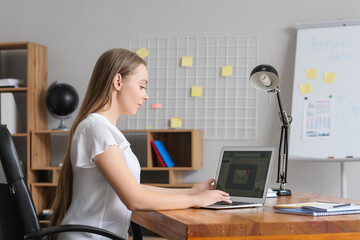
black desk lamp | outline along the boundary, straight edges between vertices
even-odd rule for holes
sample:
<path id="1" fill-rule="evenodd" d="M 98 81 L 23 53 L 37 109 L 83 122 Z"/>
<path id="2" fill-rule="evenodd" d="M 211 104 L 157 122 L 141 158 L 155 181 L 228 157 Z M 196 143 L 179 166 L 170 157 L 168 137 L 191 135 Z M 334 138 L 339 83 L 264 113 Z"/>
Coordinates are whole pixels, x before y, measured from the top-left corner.
<path id="1" fill-rule="evenodd" d="M 277 195 L 282 196 L 291 195 L 291 191 L 285 188 L 285 184 L 287 183 L 287 177 L 288 155 L 288 137 L 290 125 L 292 118 L 286 114 L 286 112 L 282 109 L 282 105 L 280 99 L 279 79 L 278 74 L 275 68 L 267 64 L 263 64 L 258 66 L 253 69 L 250 75 L 250 83 L 255 89 L 276 93 L 280 111 L 280 119 L 282 124 L 278 156 L 278 168 L 277 183 L 280 183 L 280 189 L 277 189 Z"/>

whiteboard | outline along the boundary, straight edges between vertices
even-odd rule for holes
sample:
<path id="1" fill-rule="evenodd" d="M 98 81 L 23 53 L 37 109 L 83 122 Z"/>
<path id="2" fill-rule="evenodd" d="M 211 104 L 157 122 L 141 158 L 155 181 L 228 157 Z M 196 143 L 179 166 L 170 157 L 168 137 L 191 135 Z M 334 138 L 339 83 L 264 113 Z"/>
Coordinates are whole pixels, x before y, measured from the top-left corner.
<path id="1" fill-rule="evenodd" d="M 339 26 L 334 27 L 299 29 L 297 33 L 297 38 L 292 105 L 292 114 L 293 120 L 291 124 L 289 148 L 289 159 L 316 158 L 324 159 L 333 158 L 360 157 L 360 40 L 360 26 Z"/>

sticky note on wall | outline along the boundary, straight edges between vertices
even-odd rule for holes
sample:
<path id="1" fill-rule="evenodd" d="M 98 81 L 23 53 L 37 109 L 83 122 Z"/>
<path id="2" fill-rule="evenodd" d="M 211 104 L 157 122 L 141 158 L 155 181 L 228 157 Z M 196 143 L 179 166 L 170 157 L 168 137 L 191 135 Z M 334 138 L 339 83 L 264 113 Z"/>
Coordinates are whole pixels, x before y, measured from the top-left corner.
<path id="1" fill-rule="evenodd" d="M 327 83 L 334 83 L 335 77 L 335 73 L 333 73 L 325 72 L 324 75 L 324 81 L 322 82 Z"/>
<path id="2" fill-rule="evenodd" d="M 311 84 L 309 83 L 305 83 L 307 84 L 300 84 L 300 91 L 302 95 L 304 94 L 311 93 Z"/>
<path id="3" fill-rule="evenodd" d="M 149 52 L 146 47 L 143 47 L 136 51 L 136 52 L 142 59 L 147 58 L 145 57 L 149 56 Z"/>
<path id="4" fill-rule="evenodd" d="M 311 69 L 306 69 L 306 75 L 307 79 L 313 79 L 317 78 L 317 69 L 315 68 Z"/>
<path id="5" fill-rule="evenodd" d="M 200 86 L 192 86 L 191 91 L 191 96 L 196 97 L 201 97 L 202 95 L 202 87 Z"/>
<path id="6" fill-rule="evenodd" d="M 232 74 L 232 66 L 223 66 L 221 72 L 221 76 L 231 76 Z"/>
<path id="7" fill-rule="evenodd" d="M 162 104 L 160 103 L 155 103 L 151 105 L 153 109 L 154 108 L 162 108 Z"/>
<path id="8" fill-rule="evenodd" d="M 172 117 L 171 120 L 171 128 L 181 128 L 182 126 L 182 119 L 179 117 Z"/>
<path id="9" fill-rule="evenodd" d="M 193 64 L 193 57 L 191 56 L 184 56 L 182 57 L 181 66 L 186 67 L 191 67 Z"/>

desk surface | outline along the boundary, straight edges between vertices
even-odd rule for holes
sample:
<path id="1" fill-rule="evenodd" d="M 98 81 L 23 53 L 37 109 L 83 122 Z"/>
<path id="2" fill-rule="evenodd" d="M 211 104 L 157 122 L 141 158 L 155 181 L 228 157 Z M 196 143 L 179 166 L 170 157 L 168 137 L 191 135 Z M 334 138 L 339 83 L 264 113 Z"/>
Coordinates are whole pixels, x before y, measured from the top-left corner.
<path id="1" fill-rule="evenodd" d="M 291 196 L 287 196 L 267 199 L 265 207 L 225 210 L 192 209 L 161 211 L 133 211 L 132 220 L 142 226 L 168 239 L 190 239 L 194 240 L 213 239 L 234 239 L 255 240 L 259 239 L 276 240 L 297 240 L 310 239 L 323 240 L 327 239 L 336 240 L 360 239 L 360 214 L 319 217 L 303 216 L 275 213 L 273 207 L 276 204 L 295 203 L 315 201 L 331 201 L 352 202 L 360 204 L 360 201 L 356 201 L 314 194 L 300 193 L 296 193 Z"/>

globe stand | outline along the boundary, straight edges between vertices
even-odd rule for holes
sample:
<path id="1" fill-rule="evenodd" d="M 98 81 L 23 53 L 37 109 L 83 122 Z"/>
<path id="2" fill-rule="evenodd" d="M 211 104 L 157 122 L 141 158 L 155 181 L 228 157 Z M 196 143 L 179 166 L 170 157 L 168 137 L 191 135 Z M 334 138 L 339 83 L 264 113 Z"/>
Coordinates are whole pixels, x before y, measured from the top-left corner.
<path id="1" fill-rule="evenodd" d="M 65 119 L 70 118 L 67 116 L 63 117 L 58 117 L 60 120 L 60 124 L 57 128 L 53 128 L 53 130 L 57 130 L 66 131 L 70 129 L 66 126 L 65 121 Z"/>
<path id="2" fill-rule="evenodd" d="M 57 128 L 53 128 L 53 130 L 65 131 L 69 130 L 65 123 L 65 119 L 71 118 L 71 113 L 73 113 L 78 105 L 79 99 L 78 95 L 76 91 L 71 85 L 67 84 L 58 83 L 56 81 L 50 85 L 46 93 L 46 105 L 49 111 L 55 118 L 60 119 L 60 124 Z"/>

